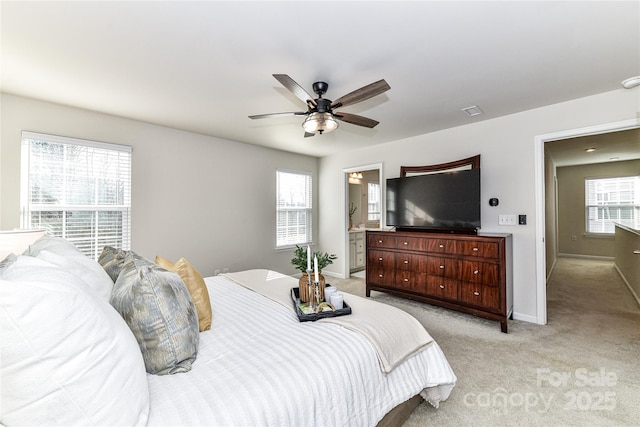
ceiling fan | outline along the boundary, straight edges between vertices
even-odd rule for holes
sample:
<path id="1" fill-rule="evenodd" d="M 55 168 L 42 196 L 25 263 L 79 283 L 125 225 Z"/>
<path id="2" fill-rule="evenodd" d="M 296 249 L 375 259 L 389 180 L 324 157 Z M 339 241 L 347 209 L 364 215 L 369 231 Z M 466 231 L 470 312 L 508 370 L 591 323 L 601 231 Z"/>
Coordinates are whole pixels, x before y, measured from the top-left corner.
<path id="1" fill-rule="evenodd" d="M 313 83 L 312 88 L 318 97 L 314 98 L 289 76 L 285 74 L 274 74 L 273 76 L 287 89 L 306 104 L 308 109 L 306 112 L 288 112 L 254 115 L 248 117 L 252 119 L 258 119 L 292 115 L 301 116 L 307 116 L 302 125 L 305 131 L 304 137 L 311 137 L 317 133 L 321 134 L 335 130 L 338 126 L 336 119 L 352 124 L 369 128 L 375 127 L 379 122 L 369 118 L 353 114 L 334 111 L 336 109 L 363 101 L 378 95 L 390 89 L 390 87 L 384 79 L 377 81 L 347 94 L 334 101 L 321 97 L 328 89 L 328 83 L 320 81 Z"/>

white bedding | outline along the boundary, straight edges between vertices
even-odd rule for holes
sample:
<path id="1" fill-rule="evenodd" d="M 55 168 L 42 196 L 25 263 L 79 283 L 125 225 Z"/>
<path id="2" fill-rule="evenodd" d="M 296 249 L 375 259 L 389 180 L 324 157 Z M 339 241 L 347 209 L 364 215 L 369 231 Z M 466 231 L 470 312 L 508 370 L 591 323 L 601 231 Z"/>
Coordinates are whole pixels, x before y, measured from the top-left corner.
<path id="1" fill-rule="evenodd" d="M 293 311 L 278 303 L 240 286 L 221 276 L 205 278 L 212 303 L 213 315 L 211 331 L 201 332 L 198 356 L 190 372 L 166 376 L 148 375 L 151 407 L 148 425 L 266 426 L 374 426 L 389 410 L 427 388 L 424 394 L 434 406 L 448 397 L 456 381 L 456 377 L 436 342 L 432 342 L 422 351 L 411 357 L 387 374 L 381 372 L 374 348 L 362 335 L 337 325 L 323 322 L 299 322 Z"/>

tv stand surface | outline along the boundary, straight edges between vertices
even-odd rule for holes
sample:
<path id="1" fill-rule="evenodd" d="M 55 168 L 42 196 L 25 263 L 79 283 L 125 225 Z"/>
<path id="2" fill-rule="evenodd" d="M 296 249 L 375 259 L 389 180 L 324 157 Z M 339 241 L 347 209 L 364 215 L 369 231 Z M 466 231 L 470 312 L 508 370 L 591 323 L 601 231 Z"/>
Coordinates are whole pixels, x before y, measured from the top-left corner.
<path id="1" fill-rule="evenodd" d="M 415 227 L 396 227 L 397 232 L 423 233 L 449 234 L 475 235 L 479 234 L 478 233 L 477 229 L 448 228 L 442 228 L 434 229 Z"/>
<path id="2" fill-rule="evenodd" d="M 469 235 L 411 231 L 400 231 L 367 231 L 366 296 L 369 297 L 372 290 L 385 292 L 411 299 L 456 310 L 489 319 L 500 321 L 502 332 L 507 333 L 508 321 L 512 314 L 513 300 L 512 259 L 512 234 L 489 234 Z"/>

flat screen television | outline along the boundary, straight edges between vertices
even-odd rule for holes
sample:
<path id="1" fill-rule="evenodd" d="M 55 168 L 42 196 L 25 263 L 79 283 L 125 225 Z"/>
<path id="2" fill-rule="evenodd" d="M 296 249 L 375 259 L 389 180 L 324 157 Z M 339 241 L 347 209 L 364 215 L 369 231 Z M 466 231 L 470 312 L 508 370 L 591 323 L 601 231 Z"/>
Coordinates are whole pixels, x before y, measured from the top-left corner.
<path id="1" fill-rule="evenodd" d="M 411 230 L 434 231 L 457 233 L 476 234 L 481 225 L 480 202 L 480 168 L 387 179 L 386 184 L 386 224 L 401 230 Z"/>

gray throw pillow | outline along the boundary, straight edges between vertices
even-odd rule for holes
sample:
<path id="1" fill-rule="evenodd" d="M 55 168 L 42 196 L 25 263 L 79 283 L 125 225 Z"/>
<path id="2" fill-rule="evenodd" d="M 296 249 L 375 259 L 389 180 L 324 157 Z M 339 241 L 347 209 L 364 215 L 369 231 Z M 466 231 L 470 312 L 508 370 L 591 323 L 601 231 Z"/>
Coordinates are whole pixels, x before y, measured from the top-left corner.
<path id="1" fill-rule="evenodd" d="M 115 283 L 123 267 L 124 267 L 126 251 L 109 246 L 105 246 L 98 259 L 98 262 L 106 272 L 112 280 Z"/>
<path id="2" fill-rule="evenodd" d="M 196 358 L 199 342 L 199 326 L 195 306 L 183 281 L 177 273 L 170 272 L 150 261 L 140 257 L 129 250 L 125 255 L 125 264 L 115 283 L 111 298 L 111 304 L 119 312 L 131 329 L 139 344 L 148 373 L 162 375 L 188 372 Z"/>

